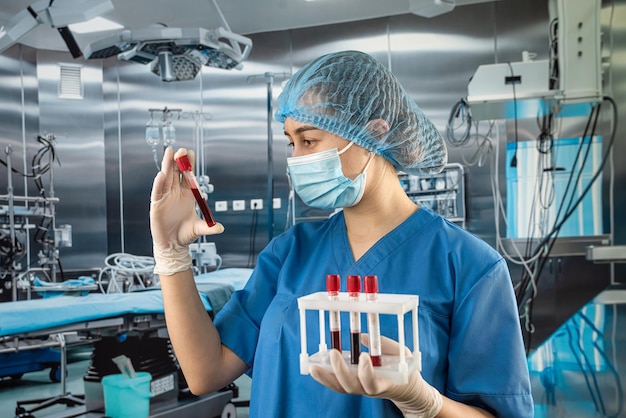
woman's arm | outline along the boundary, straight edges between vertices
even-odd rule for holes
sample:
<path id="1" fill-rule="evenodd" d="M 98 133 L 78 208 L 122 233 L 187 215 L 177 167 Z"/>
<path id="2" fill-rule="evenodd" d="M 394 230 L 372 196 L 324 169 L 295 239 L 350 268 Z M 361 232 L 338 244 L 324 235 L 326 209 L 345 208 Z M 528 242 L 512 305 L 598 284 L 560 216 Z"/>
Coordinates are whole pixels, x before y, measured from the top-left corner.
<path id="1" fill-rule="evenodd" d="M 220 337 L 200 298 L 193 278 L 192 271 L 188 269 L 171 275 L 161 275 L 160 279 L 164 303 L 167 327 L 174 351 L 191 392 L 197 395 L 213 392 L 229 384 L 246 371 L 248 367 L 240 358 L 229 349 L 221 344 Z"/>
<path id="2" fill-rule="evenodd" d="M 494 418 L 494 416 L 485 410 L 456 401 L 446 397 L 442 396 L 443 401 L 442 408 L 436 418 L 478 418 L 485 417 Z"/>
<path id="3" fill-rule="evenodd" d="M 198 216 L 195 209 L 195 202 L 188 183 L 180 181 L 180 172 L 175 161 L 175 157 L 187 155 L 192 166 L 195 160 L 194 153 L 181 148 L 174 154 L 173 149 L 169 147 L 165 150 L 160 170 L 155 177 L 151 194 L 150 221 L 155 263 L 154 274 L 159 274 L 163 296 L 167 327 L 175 353 L 191 391 L 196 394 L 208 393 L 221 388 L 230 383 L 247 369 L 246 364 L 230 350 L 222 346 L 219 335 L 203 305 L 197 290 L 191 268 L 192 264 L 188 246 L 200 236 L 223 233 L 224 227 L 218 223 L 212 226 Z"/>

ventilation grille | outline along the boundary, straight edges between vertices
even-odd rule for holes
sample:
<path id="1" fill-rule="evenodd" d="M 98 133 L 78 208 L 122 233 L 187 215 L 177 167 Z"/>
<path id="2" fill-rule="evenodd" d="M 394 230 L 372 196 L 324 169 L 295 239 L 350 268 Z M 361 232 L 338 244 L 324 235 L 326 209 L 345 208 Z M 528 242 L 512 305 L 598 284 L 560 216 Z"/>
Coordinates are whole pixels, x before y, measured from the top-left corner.
<path id="1" fill-rule="evenodd" d="M 64 64 L 59 64 L 60 73 L 59 84 L 59 97 L 66 99 L 83 99 L 84 95 L 82 79 L 82 66 L 78 65 Z"/>

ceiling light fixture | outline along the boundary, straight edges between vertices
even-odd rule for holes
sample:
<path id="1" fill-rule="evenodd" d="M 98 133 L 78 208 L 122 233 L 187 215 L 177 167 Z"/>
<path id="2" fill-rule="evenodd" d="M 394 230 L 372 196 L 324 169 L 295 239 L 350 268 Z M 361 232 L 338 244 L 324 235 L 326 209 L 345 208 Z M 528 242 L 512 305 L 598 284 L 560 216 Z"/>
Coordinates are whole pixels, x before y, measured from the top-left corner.
<path id="1" fill-rule="evenodd" d="M 222 22 L 223 26 L 210 30 L 199 28 L 153 28 L 134 30 L 125 30 L 90 44 L 85 48 L 84 55 L 86 59 L 99 59 L 106 58 L 116 55 L 119 60 L 146 65 L 150 64 L 152 72 L 166 82 L 192 80 L 204 65 L 215 68 L 226 69 L 238 68 L 243 61 L 248 57 L 252 47 L 252 42 L 249 38 L 233 33 L 230 29 L 215 0 L 212 0 Z"/>
<path id="2" fill-rule="evenodd" d="M 123 29 L 123 26 L 111 20 L 101 17 L 96 17 L 87 21 L 78 23 L 70 24 L 69 27 L 72 32 L 78 34 L 82 34 L 107 31 L 114 30 Z"/>
<path id="3" fill-rule="evenodd" d="M 424 17 L 430 18 L 446 13 L 451 12 L 455 7 L 455 0 L 409 0 L 409 4 L 411 13 Z"/>

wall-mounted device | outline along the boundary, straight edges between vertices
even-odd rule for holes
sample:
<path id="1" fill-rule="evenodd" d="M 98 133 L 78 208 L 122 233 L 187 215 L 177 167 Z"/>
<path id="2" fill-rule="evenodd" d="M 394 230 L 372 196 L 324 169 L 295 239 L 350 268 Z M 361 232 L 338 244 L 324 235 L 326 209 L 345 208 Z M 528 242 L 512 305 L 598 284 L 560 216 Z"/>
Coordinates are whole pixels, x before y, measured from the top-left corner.
<path id="1" fill-rule="evenodd" d="M 471 108 L 473 120 L 504 119 L 530 117 L 548 113 L 555 102 L 560 105 L 584 102 L 597 102 L 602 100 L 601 74 L 600 23 L 601 0 L 580 1 L 576 0 L 550 0 L 549 4 L 550 26 L 549 30 L 550 48 L 550 58 L 545 60 L 533 60 L 525 50 L 522 62 L 500 63 L 479 66 L 469 83 L 467 101 Z"/>

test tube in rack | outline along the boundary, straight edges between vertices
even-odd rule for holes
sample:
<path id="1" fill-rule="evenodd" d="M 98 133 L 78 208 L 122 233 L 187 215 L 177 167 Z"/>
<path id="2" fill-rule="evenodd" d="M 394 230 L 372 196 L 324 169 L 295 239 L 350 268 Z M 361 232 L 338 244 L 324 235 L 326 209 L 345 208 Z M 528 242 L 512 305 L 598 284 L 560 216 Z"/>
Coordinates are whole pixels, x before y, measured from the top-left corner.
<path id="1" fill-rule="evenodd" d="M 350 343 L 350 354 L 351 364 L 358 364 L 358 360 L 361 352 L 360 348 L 361 318 L 361 312 L 350 312 L 350 332 L 351 338 Z M 351 275 L 347 277 L 347 284 L 348 294 L 351 301 L 358 302 L 359 300 L 361 289 L 361 277 L 358 275 Z"/>
<path id="2" fill-rule="evenodd" d="M 329 325 L 331 337 L 331 344 L 332 348 L 342 351 L 341 340 L 340 317 L 340 312 L 336 310 L 331 310 L 329 313 Z M 340 276 L 337 274 L 328 274 L 326 278 L 326 287 L 328 295 L 330 301 L 337 301 L 340 288 Z"/>
<path id="3" fill-rule="evenodd" d="M 368 313 L 367 317 L 369 340 L 369 347 L 372 364 L 377 367 L 381 366 L 381 340 L 379 316 L 379 313 Z M 374 275 L 369 275 L 364 277 L 364 288 L 367 301 L 373 303 L 377 302 L 378 294 L 378 278 Z"/>
<path id="4" fill-rule="evenodd" d="M 330 300 L 327 291 L 322 291 L 299 297 L 297 301 L 300 317 L 300 371 L 302 375 L 310 374 L 311 367 L 316 366 L 333 373 L 328 347 L 325 342 L 329 318 L 325 313 L 331 311 L 338 311 L 342 314 L 356 312 L 363 314 L 375 313 L 381 315 L 391 315 L 397 318 L 397 340 L 400 346 L 405 346 L 405 321 L 409 316 L 412 323 L 412 355 L 408 356 L 405 350 L 400 350 L 398 355 L 387 354 L 381 357 L 381 366 L 374 367 L 374 372 L 376 376 L 389 379 L 397 384 L 406 384 L 410 373 L 416 370 L 421 370 L 421 354 L 419 350 L 418 313 L 419 297 L 415 295 L 378 293 L 376 303 L 368 302 L 362 292 L 358 301 L 350 300 L 349 292 L 339 292 L 337 300 Z M 319 351 L 309 354 L 308 349 L 312 333 L 319 338 Z M 350 351 L 341 352 L 351 372 L 357 374 L 358 365 L 350 363 Z M 318 321 L 307 320 L 307 311 L 318 311 Z M 319 335 L 315 330 L 319 325 Z"/>

